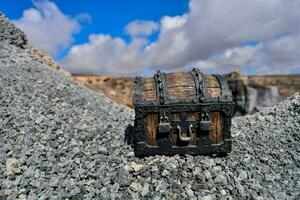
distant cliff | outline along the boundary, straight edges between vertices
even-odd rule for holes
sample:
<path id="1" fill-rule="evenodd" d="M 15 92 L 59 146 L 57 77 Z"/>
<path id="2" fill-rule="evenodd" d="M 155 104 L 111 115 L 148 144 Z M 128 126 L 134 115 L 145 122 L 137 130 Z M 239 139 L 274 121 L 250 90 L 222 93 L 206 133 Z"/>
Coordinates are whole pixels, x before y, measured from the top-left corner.
<path id="1" fill-rule="evenodd" d="M 109 97 L 118 103 L 120 103 L 132 107 L 132 99 L 134 87 L 134 78 L 126 77 L 127 78 L 122 77 L 104 76 L 93 75 L 73 74 L 73 78 L 78 81 L 82 83 L 91 89 L 100 92 L 102 92 Z M 255 82 L 257 85 L 266 86 L 274 86 L 278 88 L 279 94 L 282 100 L 300 90 L 300 75 L 268 75 L 266 76 L 249 76 L 248 78 L 251 82 Z"/>
<path id="2" fill-rule="evenodd" d="M 78 81 L 82 83 L 89 88 L 97 92 L 102 92 L 107 96 L 112 99 L 116 102 L 120 104 L 123 104 L 127 106 L 132 107 L 132 99 L 134 87 L 134 78 L 121 78 L 110 76 L 85 75 L 79 75 L 73 74 L 73 79 Z"/>
<path id="3" fill-rule="evenodd" d="M 258 84 L 268 86 L 276 86 L 278 89 L 279 95 L 283 97 L 287 97 L 290 96 L 295 93 L 295 92 L 300 91 L 300 74 L 296 75 L 276 75 L 256 76 L 249 76 L 248 78 Z"/>

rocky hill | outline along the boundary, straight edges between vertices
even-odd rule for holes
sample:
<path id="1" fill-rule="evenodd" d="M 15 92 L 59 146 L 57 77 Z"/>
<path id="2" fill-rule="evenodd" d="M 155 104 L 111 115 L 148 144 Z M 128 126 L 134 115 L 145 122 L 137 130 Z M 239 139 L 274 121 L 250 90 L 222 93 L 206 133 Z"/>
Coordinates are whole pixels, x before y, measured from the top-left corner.
<path id="1" fill-rule="evenodd" d="M 97 94 L 36 59 L 32 52 L 24 49 L 18 39 L 25 37 L 4 16 L 0 14 L 0 199 L 142 199 L 201 199 L 205 200 L 224 199 L 299 199 L 300 191 L 299 157 L 300 109 L 300 94 L 297 93 L 279 105 L 246 117 L 235 118 L 232 123 L 233 143 L 233 151 L 227 157 L 191 156 L 159 156 L 143 158 L 135 158 L 131 147 L 124 142 L 124 134 L 126 126 L 133 123 L 134 115 L 132 110 L 124 106 L 116 104 L 101 93 Z"/>
<path id="2" fill-rule="evenodd" d="M 71 77 L 71 73 L 67 72 L 60 68 L 60 67 L 57 63 L 53 61 L 53 59 L 42 50 L 34 47 L 29 44 L 26 36 L 22 31 L 18 29 L 12 24 L 8 21 L 4 14 L 0 12 L 0 25 L 1 23 L 0 32 L 0 42 L 15 46 L 22 49 L 28 53 L 31 58 L 37 61 L 42 64 L 44 64 L 53 69 L 59 71 L 63 74 L 69 77 Z"/>

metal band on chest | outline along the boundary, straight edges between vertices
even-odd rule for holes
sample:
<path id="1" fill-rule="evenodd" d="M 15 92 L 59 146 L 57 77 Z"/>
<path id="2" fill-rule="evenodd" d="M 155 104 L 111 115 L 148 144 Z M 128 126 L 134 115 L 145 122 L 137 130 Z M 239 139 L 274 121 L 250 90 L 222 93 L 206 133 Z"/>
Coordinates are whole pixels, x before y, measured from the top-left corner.
<path id="1" fill-rule="evenodd" d="M 192 73 L 193 78 L 195 83 L 196 91 L 198 97 L 200 102 L 203 102 L 204 101 L 205 93 L 204 88 L 205 90 L 205 84 L 204 75 L 199 69 L 195 68 L 193 68 Z"/>
<path id="2" fill-rule="evenodd" d="M 161 73 L 160 70 L 157 70 L 157 72 L 154 76 L 155 83 L 156 87 L 156 90 L 157 96 L 159 99 L 160 104 L 164 104 L 166 99 L 166 84 L 164 74 Z"/>
<path id="3" fill-rule="evenodd" d="M 212 75 L 215 76 L 217 79 L 219 83 L 221 90 L 221 94 L 219 98 L 220 101 L 232 101 L 232 93 L 227 84 L 226 80 L 220 75 L 216 74 Z"/>

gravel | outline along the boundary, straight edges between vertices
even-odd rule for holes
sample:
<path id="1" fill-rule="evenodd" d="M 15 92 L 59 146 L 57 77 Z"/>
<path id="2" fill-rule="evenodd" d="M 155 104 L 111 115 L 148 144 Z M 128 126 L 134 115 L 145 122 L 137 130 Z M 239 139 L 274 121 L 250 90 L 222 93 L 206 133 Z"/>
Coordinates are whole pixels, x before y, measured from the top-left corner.
<path id="1" fill-rule="evenodd" d="M 200 199 L 204 200 L 223 199 L 300 199 L 300 148 L 299 144 L 300 122 L 300 94 L 297 93 L 275 107 L 268 108 L 251 116 L 235 118 L 232 123 L 233 143 L 233 151 L 227 157 L 193 156 L 154 156 L 141 159 L 135 158 L 131 147 L 124 142 L 124 133 L 127 126 L 133 123 L 134 111 L 113 102 L 101 94 L 97 94 L 33 58 L 34 57 L 19 44 L 24 35 L 8 22 L 4 16 L 0 14 L 0 199 L 160 199 Z"/>

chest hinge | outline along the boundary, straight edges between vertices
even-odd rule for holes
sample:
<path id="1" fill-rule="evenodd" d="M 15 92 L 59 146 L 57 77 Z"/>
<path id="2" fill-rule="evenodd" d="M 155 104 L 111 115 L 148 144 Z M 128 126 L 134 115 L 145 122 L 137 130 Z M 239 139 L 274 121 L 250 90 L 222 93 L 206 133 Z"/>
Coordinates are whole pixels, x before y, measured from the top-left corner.
<path id="1" fill-rule="evenodd" d="M 205 83 L 204 79 L 204 75 L 199 69 L 195 68 L 193 68 L 192 73 L 193 78 L 195 83 L 196 91 L 198 97 L 200 102 L 203 102 L 204 100 L 204 95 L 205 97 L 204 91 L 205 93 L 204 89 L 204 85 Z"/>
<path id="2" fill-rule="evenodd" d="M 166 86 L 166 84 L 163 74 L 159 71 L 161 70 L 157 70 L 157 72 L 154 76 L 154 78 L 156 86 L 156 92 L 159 99 L 160 104 L 164 104 L 165 102 L 166 88 L 165 90 Z"/>

